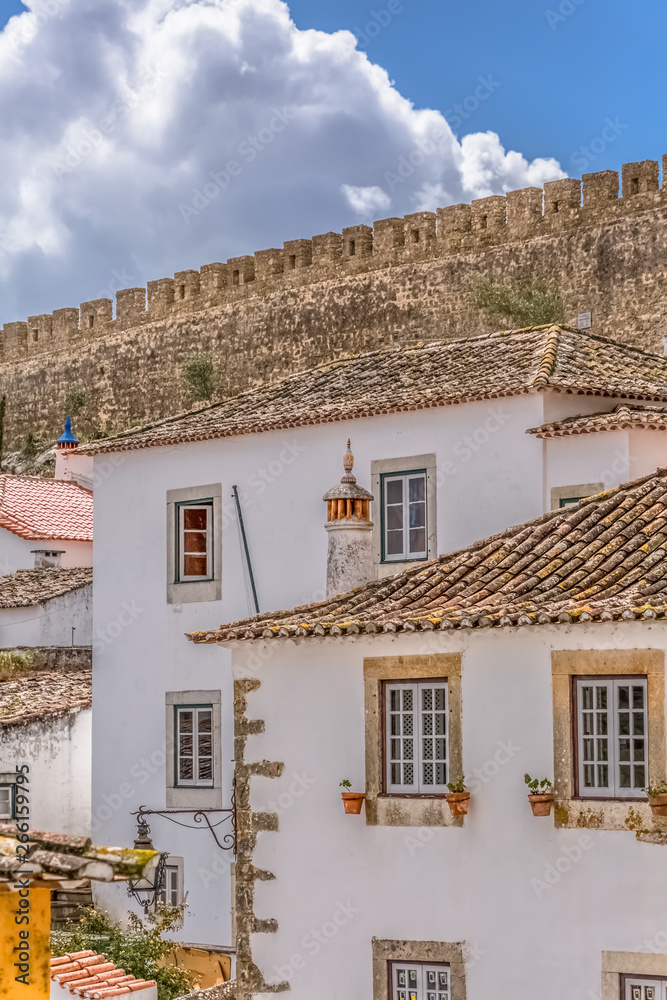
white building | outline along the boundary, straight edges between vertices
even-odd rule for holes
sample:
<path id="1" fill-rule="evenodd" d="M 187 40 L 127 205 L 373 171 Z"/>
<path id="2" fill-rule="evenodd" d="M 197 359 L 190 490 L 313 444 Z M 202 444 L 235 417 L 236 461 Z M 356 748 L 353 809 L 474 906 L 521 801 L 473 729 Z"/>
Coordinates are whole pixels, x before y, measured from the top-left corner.
<path id="1" fill-rule="evenodd" d="M 377 352 L 327 364 L 192 413 L 83 447 L 68 457 L 71 472 L 94 456 L 95 518 L 93 828 L 105 842 L 125 842 L 132 833 L 135 810 L 182 810 L 179 814 L 149 816 L 154 844 L 172 855 L 170 882 L 176 900 L 188 899 L 180 940 L 214 949 L 232 949 L 230 852 L 219 850 L 201 811 L 230 809 L 233 772 L 232 682 L 229 656 L 214 648 L 196 649 L 183 635 L 245 616 L 260 611 L 324 598 L 327 544 L 322 497 L 336 479 L 347 437 L 352 439 L 357 480 L 373 494 L 372 574 L 380 579 L 534 516 L 559 504 L 656 468 L 664 436 L 639 429 L 649 446 L 636 454 L 620 445 L 625 429 L 589 436 L 588 462 L 581 454 L 582 437 L 547 442 L 526 431 L 573 416 L 613 409 L 622 402 L 667 404 L 667 360 L 581 333 L 543 328 L 510 334 Z M 122 915 L 129 903 L 123 894 L 105 890 L 104 903 Z M 220 838 L 232 827 L 228 813 L 207 812 Z M 549 458 L 550 447 L 562 449 L 557 470 Z M 341 733 L 337 744 L 344 756 L 348 736 Z M 233 487 L 237 487 L 242 520 L 238 517 Z"/>
<path id="2" fill-rule="evenodd" d="M 398 576 L 319 603 L 194 634 L 195 643 L 220 643 L 233 650 L 239 846 L 237 873 L 237 979 L 242 1000 L 289 988 L 295 1000 L 365 997 L 381 1000 L 479 1000 L 492 996 L 552 1000 L 569 997 L 633 1000 L 664 998 L 667 990 L 667 918 L 665 913 L 667 817 L 654 814 L 644 789 L 667 781 L 665 662 L 667 643 L 667 472 L 653 475 L 548 514 Z M 524 773 L 555 783 L 555 805 L 549 819 L 531 814 Z M 470 794 L 468 815 L 455 819 L 444 794 L 464 775 Z M 342 778 L 366 797 L 363 815 L 346 815 L 338 793 Z"/>
<path id="3" fill-rule="evenodd" d="M 0 652 L 17 647 L 90 646 L 92 642 L 92 568 L 65 569 L 44 568 L 20 571 L 0 577 Z"/>

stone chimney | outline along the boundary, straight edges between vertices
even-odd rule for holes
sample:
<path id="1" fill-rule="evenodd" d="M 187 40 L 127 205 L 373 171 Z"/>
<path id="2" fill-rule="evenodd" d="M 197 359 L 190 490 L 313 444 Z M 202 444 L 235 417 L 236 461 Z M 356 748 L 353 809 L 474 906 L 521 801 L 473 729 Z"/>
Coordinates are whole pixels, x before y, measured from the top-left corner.
<path id="1" fill-rule="evenodd" d="M 352 471 L 354 460 L 349 439 L 343 461 L 345 473 L 339 484 L 327 492 L 323 498 L 327 505 L 327 522 L 325 526 L 328 533 L 328 547 L 326 593 L 327 598 L 352 590 L 370 581 L 373 575 L 372 523 L 370 519 L 370 502 L 375 499 L 369 492 L 358 485 Z"/>
<path id="2" fill-rule="evenodd" d="M 61 568 L 61 558 L 65 550 L 44 550 L 31 550 L 31 554 L 35 555 L 34 566 L 35 569 L 46 568 Z"/>

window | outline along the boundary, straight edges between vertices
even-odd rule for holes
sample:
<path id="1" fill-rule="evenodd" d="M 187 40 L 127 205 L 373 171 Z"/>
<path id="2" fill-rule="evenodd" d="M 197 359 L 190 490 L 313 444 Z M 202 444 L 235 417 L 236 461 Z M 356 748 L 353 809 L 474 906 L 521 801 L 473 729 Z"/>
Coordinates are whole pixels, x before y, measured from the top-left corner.
<path id="1" fill-rule="evenodd" d="M 426 469 L 412 472 L 382 476 L 382 509 L 383 561 L 392 561 L 422 559 L 427 558 L 427 478 Z"/>
<path id="2" fill-rule="evenodd" d="M 296 255 L 289 255 L 288 260 L 288 270 L 292 270 L 296 269 Z"/>
<path id="3" fill-rule="evenodd" d="M 170 855 L 165 870 L 165 877 L 162 891 L 158 895 L 156 903 L 156 909 L 160 906 L 179 907 L 184 904 L 183 865 L 183 859 L 174 857 Z"/>
<path id="4" fill-rule="evenodd" d="M 563 508 L 577 505 L 582 498 L 580 497 L 564 497 L 559 499 L 559 508 Z"/>
<path id="5" fill-rule="evenodd" d="M 175 706 L 176 754 L 176 786 L 212 787 L 214 766 L 213 727 L 213 709 L 211 705 L 205 706 Z"/>
<path id="6" fill-rule="evenodd" d="M 14 799 L 15 791 L 15 784 L 0 784 L 0 820 L 11 820 L 15 819 L 15 803 Z"/>
<path id="7" fill-rule="evenodd" d="M 417 229 L 413 229 L 411 232 L 412 244 L 416 244 L 420 242 L 420 231 Z"/>
<path id="8" fill-rule="evenodd" d="M 632 195 L 639 194 L 640 189 L 640 185 L 639 178 L 635 177 L 636 178 L 631 178 L 630 187 L 630 194 Z"/>
<path id="9" fill-rule="evenodd" d="M 559 212 L 559 201 L 555 200 L 552 205 L 552 210 L 555 215 Z"/>
<path id="10" fill-rule="evenodd" d="M 447 682 L 424 681 L 415 683 L 385 683 L 386 757 L 386 788 L 389 793 L 410 794 L 445 794 L 448 777 L 448 709 Z"/>
<path id="11" fill-rule="evenodd" d="M 577 679 L 576 686 L 577 709 L 577 734 L 579 796 L 617 797 L 644 797 L 643 789 L 647 783 L 647 682 L 644 677 L 608 679 Z"/>
<path id="12" fill-rule="evenodd" d="M 414 963 L 390 962 L 390 975 L 392 986 L 391 996 L 392 1000 L 450 1000 L 450 980 L 449 967 L 444 965 L 430 965 L 423 963 Z"/>
<path id="13" fill-rule="evenodd" d="M 485 230 L 486 228 L 487 230 L 488 222 L 488 217 L 485 213 L 485 215 L 482 215 L 481 220 L 480 228 Z"/>
<path id="14" fill-rule="evenodd" d="M 206 581 L 212 579 L 213 575 L 212 542 L 213 510 L 213 499 L 196 503 L 178 504 L 178 582 Z"/>
<path id="15" fill-rule="evenodd" d="M 240 272 L 237 268 L 232 271 L 232 284 L 236 286 L 240 284 Z"/>
<path id="16" fill-rule="evenodd" d="M 622 977 L 621 1000 L 667 1000 L 667 979 L 660 977 L 648 977 L 626 975 Z"/>
<path id="17" fill-rule="evenodd" d="M 178 287 L 178 295 L 179 299 L 184 300 L 185 298 L 186 288 L 185 284 L 180 284 Z"/>
<path id="18" fill-rule="evenodd" d="M 355 240 L 350 240 L 349 243 L 349 256 L 353 256 L 356 255 L 356 244 Z"/>
<path id="19" fill-rule="evenodd" d="M 581 500 L 598 494 L 605 489 L 605 484 L 601 482 L 596 483 L 578 484 L 568 486 L 554 487 L 551 490 L 551 510 L 554 510 L 575 505 Z"/>

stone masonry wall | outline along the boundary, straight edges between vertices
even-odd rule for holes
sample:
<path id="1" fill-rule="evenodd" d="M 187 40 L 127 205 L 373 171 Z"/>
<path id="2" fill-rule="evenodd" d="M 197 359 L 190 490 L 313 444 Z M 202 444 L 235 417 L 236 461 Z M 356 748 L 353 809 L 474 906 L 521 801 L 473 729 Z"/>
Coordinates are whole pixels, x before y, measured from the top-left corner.
<path id="1" fill-rule="evenodd" d="M 623 165 L 621 198 L 618 173 L 607 171 L 559 181 L 473 202 L 350 228 L 229 260 L 148 283 L 148 305 L 144 288 L 118 291 L 114 320 L 112 300 L 100 299 L 4 326 L 0 339 L 0 393 L 7 395 L 5 442 L 18 445 L 29 430 L 38 438 L 55 438 L 61 431 L 67 400 L 78 397 L 77 431 L 86 435 L 109 432 L 185 410 L 193 401 L 181 376 L 182 360 L 200 352 L 210 352 L 216 364 L 217 394 L 221 397 L 335 357 L 394 344 L 471 336 L 490 331 L 492 320 L 469 304 L 464 287 L 473 273 L 516 283 L 540 277 L 561 287 L 568 324 L 575 325 L 579 312 L 592 312 L 593 331 L 659 353 L 667 330 L 667 160 L 664 156 L 662 189 L 657 160 Z"/>

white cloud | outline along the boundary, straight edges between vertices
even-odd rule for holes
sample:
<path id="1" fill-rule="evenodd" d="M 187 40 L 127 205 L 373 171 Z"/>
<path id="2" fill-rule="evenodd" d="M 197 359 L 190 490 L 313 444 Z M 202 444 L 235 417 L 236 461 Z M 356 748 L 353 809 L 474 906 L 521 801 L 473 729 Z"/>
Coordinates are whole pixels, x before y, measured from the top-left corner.
<path id="1" fill-rule="evenodd" d="M 299 31 L 290 20 L 287 4 L 274 0 L 26 0 L 31 10 L 10 20 L 0 36 L 0 160 L 4 167 L 0 194 L 0 320 L 7 322 L 112 292 L 119 282 L 137 284 L 188 268 L 351 224 L 351 212 L 370 218 L 372 212 L 399 214 L 505 191 L 564 175 L 551 159 L 526 160 L 520 153 L 506 152 L 495 133 L 473 134 L 458 140 L 438 110 L 418 110 L 393 87 L 384 69 L 371 63 L 350 32 Z"/>
<path id="2" fill-rule="evenodd" d="M 360 215 L 365 218 L 371 217 L 373 212 L 387 210 L 391 204 L 391 199 L 387 193 L 377 185 L 362 187 L 343 184 L 342 189 L 351 208 Z"/>

